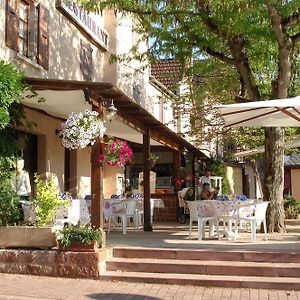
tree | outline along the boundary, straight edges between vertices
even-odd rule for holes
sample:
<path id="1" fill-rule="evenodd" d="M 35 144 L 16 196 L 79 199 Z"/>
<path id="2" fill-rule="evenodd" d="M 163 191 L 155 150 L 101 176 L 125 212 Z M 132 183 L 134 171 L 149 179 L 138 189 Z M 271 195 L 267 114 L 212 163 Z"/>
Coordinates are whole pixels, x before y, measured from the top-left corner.
<path id="1" fill-rule="evenodd" d="M 4 178 L 7 178 L 9 174 L 8 171 L 12 166 L 14 162 L 14 159 L 18 152 L 18 135 L 14 128 L 19 127 L 25 127 L 30 128 L 32 124 L 28 123 L 26 120 L 23 107 L 20 103 L 24 97 L 32 97 L 36 95 L 23 81 L 23 73 L 19 71 L 15 65 L 0 61 L 0 182 L 3 182 Z"/>
<path id="2" fill-rule="evenodd" d="M 230 69 L 236 72 L 236 82 L 240 87 L 236 99 L 243 102 L 270 99 L 282 99 L 293 95 L 299 87 L 299 60 L 300 22 L 300 4 L 299 0 L 191 0 L 174 1 L 168 0 L 109 0 L 105 1 L 91 0 L 80 0 L 80 3 L 90 10 L 112 9 L 137 15 L 140 20 L 141 26 L 138 30 L 144 30 L 145 34 L 154 37 L 154 42 L 150 50 L 151 55 L 162 57 L 174 57 L 185 66 L 190 65 L 192 60 L 197 64 L 199 60 L 213 58 L 220 64 L 225 64 Z M 265 129 L 265 183 L 264 198 L 270 201 L 269 220 L 268 228 L 270 232 L 284 232 L 283 187 L 283 176 L 284 130 L 278 127 Z"/>

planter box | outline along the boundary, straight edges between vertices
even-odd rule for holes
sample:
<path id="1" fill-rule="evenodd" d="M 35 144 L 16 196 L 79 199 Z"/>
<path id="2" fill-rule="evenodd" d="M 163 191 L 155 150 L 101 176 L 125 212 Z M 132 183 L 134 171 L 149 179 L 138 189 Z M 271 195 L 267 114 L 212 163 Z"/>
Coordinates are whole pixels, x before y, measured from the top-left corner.
<path id="1" fill-rule="evenodd" d="M 75 243 L 70 246 L 65 248 L 63 248 L 59 243 L 59 250 L 64 251 L 81 252 L 95 252 L 99 249 L 97 244 L 95 243 L 87 244 Z"/>
<path id="2" fill-rule="evenodd" d="M 51 227 L 17 226 L 9 226 L 5 227 L 0 227 L 0 248 L 38 248 L 45 249 L 54 247 L 57 245 L 56 238 L 54 233 L 54 229 Z"/>

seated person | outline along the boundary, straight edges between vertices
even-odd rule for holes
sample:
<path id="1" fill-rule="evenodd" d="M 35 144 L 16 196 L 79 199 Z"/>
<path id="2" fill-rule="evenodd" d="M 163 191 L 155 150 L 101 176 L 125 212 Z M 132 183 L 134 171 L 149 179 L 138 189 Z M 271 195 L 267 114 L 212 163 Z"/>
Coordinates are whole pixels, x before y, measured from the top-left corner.
<path id="1" fill-rule="evenodd" d="M 213 200 L 217 199 L 218 195 L 219 195 L 220 187 L 218 186 L 216 186 L 213 192 L 213 197 L 212 198 Z"/>
<path id="2" fill-rule="evenodd" d="M 214 193 L 210 191 L 210 184 L 208 183 L 204 183 L 202 189 L 200 196 L 200 199 L 203 200 L 211 200 L 214 195 Z"/>

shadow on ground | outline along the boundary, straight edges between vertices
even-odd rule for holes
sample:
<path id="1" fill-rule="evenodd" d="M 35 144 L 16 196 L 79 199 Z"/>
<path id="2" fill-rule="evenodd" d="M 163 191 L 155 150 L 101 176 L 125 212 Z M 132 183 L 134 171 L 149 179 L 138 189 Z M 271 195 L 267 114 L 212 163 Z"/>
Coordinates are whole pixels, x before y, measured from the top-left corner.
<path id="1" fill-rule="evenodd" d="M 131 299 L 138 300 L 160 300 L 161 298 L 154 297 L 150 296 L 140 295 L 131 294 L 115 293 L 98 293 L 94 294 L 91 294 L 86 296 L 92 299 L 111 300 L 122 300 L 126 299 L 127 300 Z"/>

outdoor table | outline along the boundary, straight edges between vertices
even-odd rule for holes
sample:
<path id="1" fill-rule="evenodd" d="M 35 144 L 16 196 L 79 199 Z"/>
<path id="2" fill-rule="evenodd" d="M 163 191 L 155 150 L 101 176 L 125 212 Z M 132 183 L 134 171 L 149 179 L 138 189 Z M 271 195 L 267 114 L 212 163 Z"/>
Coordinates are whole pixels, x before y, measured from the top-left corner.
<path id="1" fill-rule="evenodd" d="M 104 205 L 103 209 L 104 217 L 107 221 L 108 220 L 110 212 L 110 207 L 113 202 L 114 205 L 120 203 L 121 206 L 125 201 L 126 204 L 126 201 L 134 199 L 135 198 L 116 199 L 118 198 L 111 198 L 109 199 L 104 199 Z M 154 208 L 164 208 L 165 206 L 164 202 L 162 199 L 158 198 L 150 198 L 150 202 L 151 218 L 151 223 L 153 223 L 154 213 Z M 141 198 L 137 198 L 136 201 L 143 202 L 143 199 Z M 142 205 L 141 205 L 142 207 L 144 206 Z"/>
<path id="2" fill-rule="evenodd" d="M 236 220 L 236 216 L 238 215 L 238 211 L 243 208 L 248 207 L 255 202 L 254 201 L 249 199 L 244 201 L 236 200 L 223 201 L 219 200 L 201 200 L 204 201 L 211 202 L 215 208 L 218 219 L 219 220 L 223 220 L 223 225 L 227 220 L 228 224 L 228 230 L 225 229 L 225 225 L 222 227 L 224 227 L 222 233 L 225 237 L 231 240 L 232 239 L 236 238 L 237 233 L 237 229 L 234 233 L 232 230 L 232 224 L 231 222 Z M 214 226 L 210 221 L 209 226 L 210 236 L 213 236 L 214 230 Z"/>

